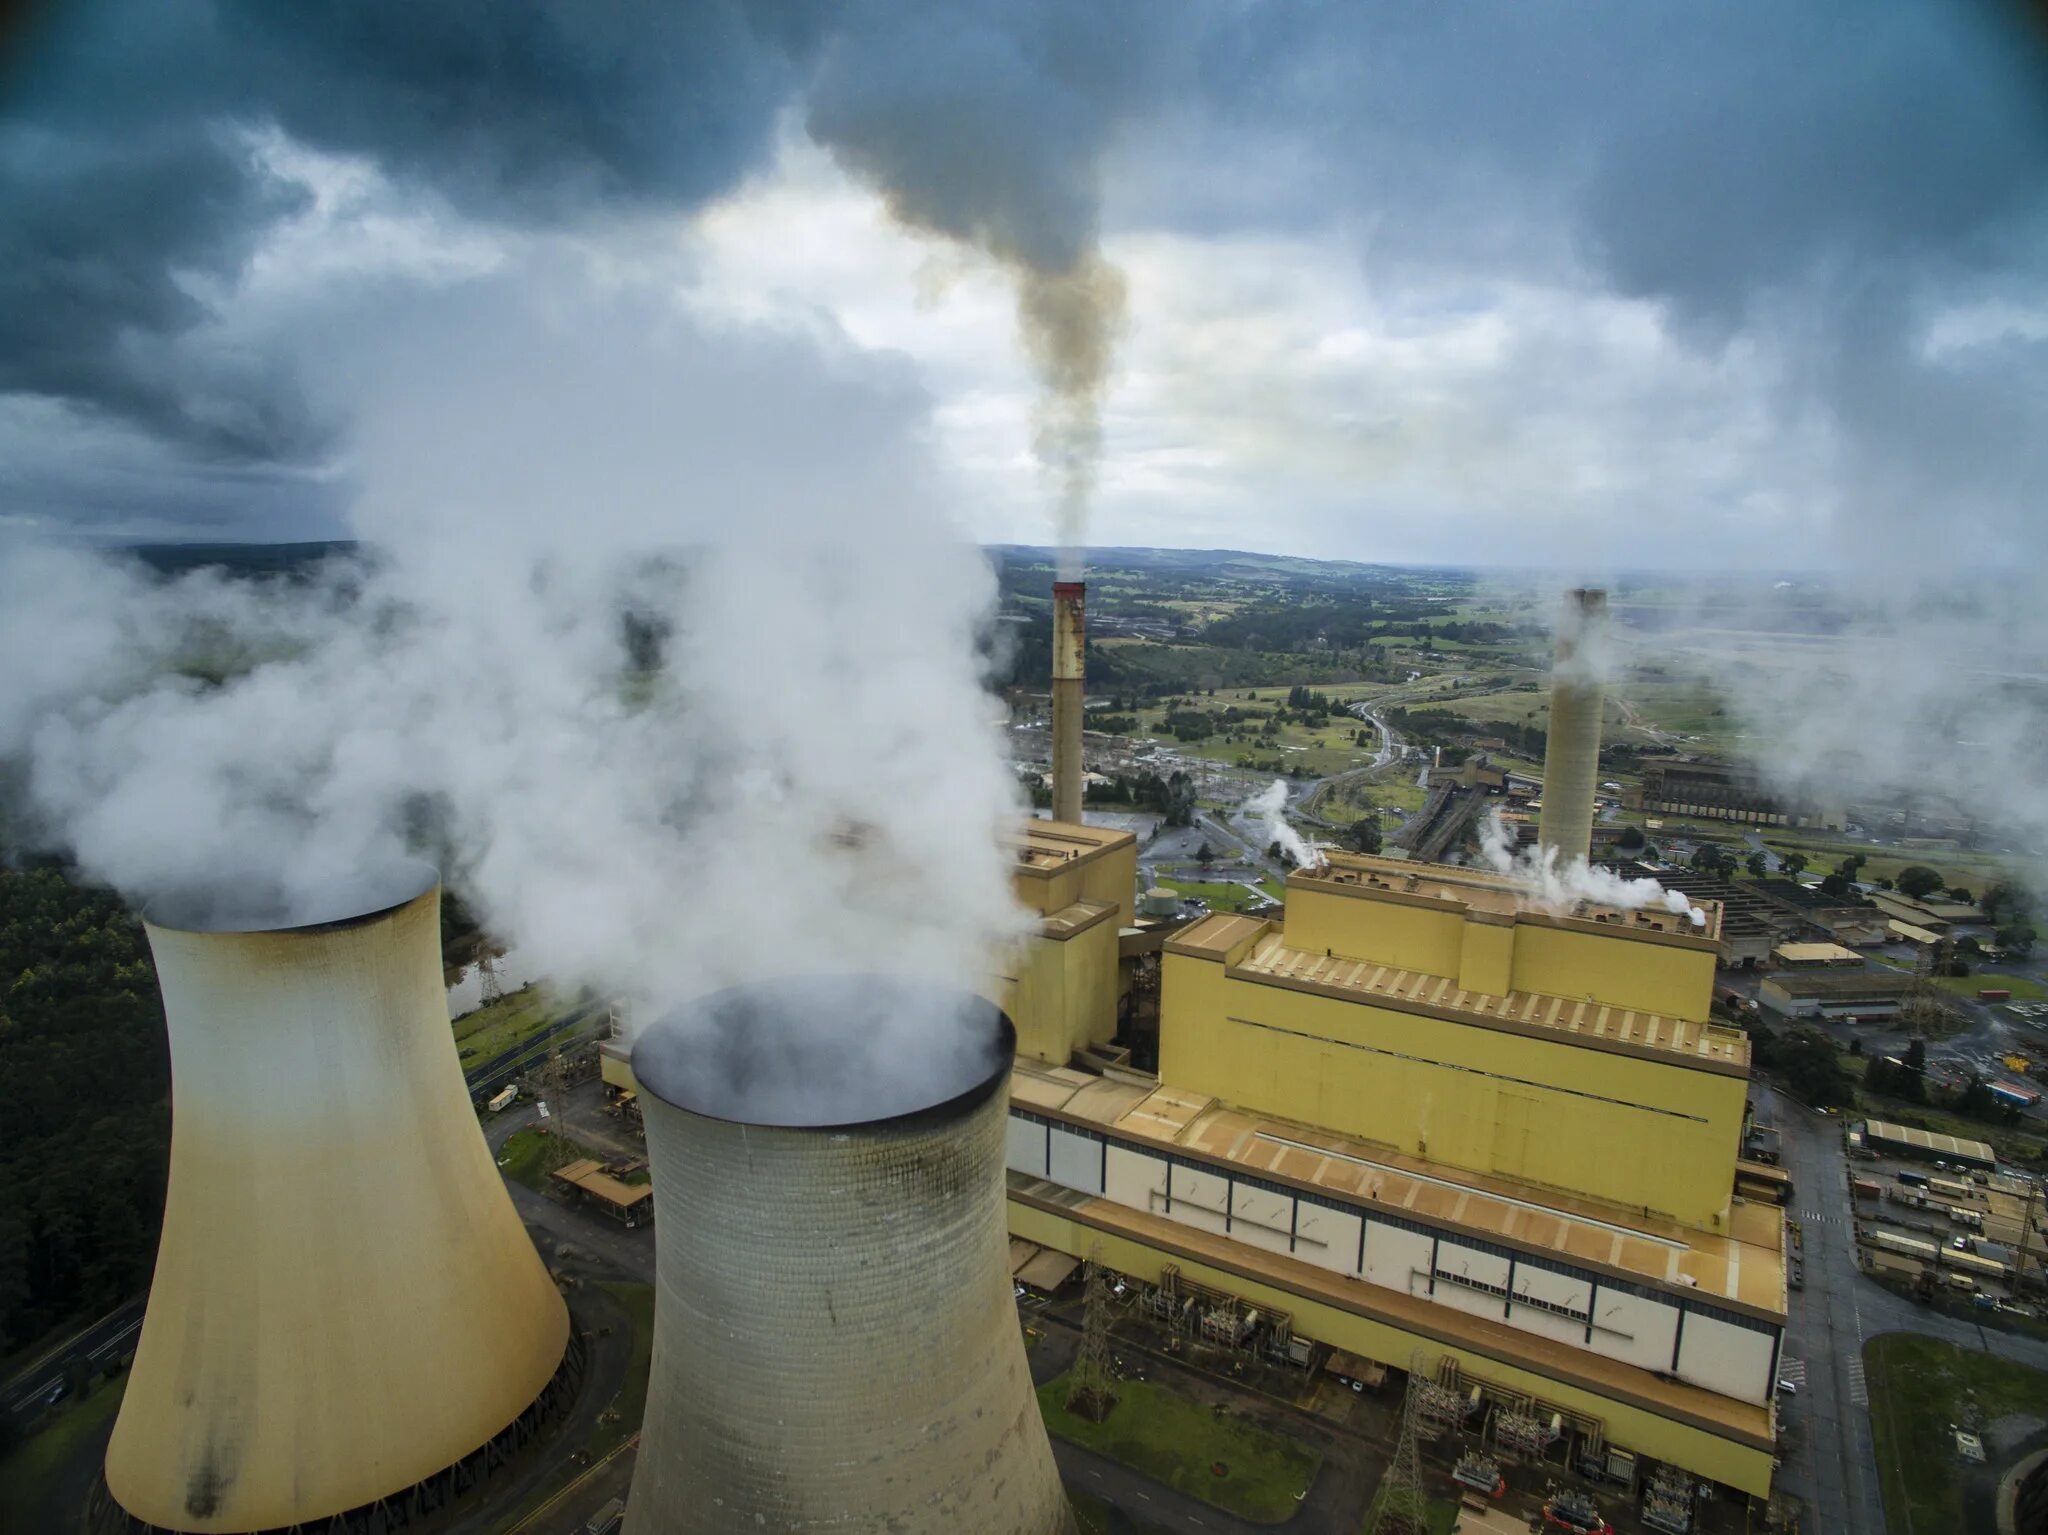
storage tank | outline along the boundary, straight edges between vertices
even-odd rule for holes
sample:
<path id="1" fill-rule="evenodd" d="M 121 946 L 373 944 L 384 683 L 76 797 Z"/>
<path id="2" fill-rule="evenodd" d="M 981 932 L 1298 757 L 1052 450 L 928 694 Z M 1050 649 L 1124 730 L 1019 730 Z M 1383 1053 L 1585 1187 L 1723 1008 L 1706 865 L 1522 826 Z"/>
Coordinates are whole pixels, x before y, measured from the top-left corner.
<path id="1" fill-rule="evenodd" d="M 880 976 L 788 979 L 725 991 L 648 1027 L 634 1045 L 657 1208 L 657 1296 L 651 1379 L 626 1535 L 753 1535 L 762 1530 L 860 1535 L 1048 1535 L 1075 1530 L 1029 1378 L 1009 1277 L 1004 1191 L 1008 1077 L 1015 1035 L 1003 1013 L 979 996 Z"/>
<path id="2" fill-rule="evenodd" d="M 1557 638 L 1547 732 L 1539 843 L 1546 852 L 1554 849 L 1558 864 L 1589 857 L 1599 773 L 1599 756 L 1604 698 L 1604 637 L 1606 618 L 1606 593 L 1592 588 L 1568 592 Z"/>
<path id="3" fill-rule="evenodd" d="M 441 962 L 439 881 L 431 867 L 409 863 L 309 911 L 256 900 L 165 900 L 144 913 L 168 1022 L 172 1071 L 172 1144 L 164 1221 L 144 1325 L 104 1465 L 108 1492 L 132 1519 L 175 1532 L 253 1531 L 297 1527 L 385 1501 L 394 1518 L 438 1508 L 563 1400 L 573 1370 L 568 1313 L 512 1205 L 469 1102 L 451 1031 Z M 378 1510 L 360 1528 L 383 1529 Z"/>
<path id="4" fill-rule="evenodd" d="M 1083 750 L 1085 699 L 1085 583 L 1063 581 L 1053 584 L 1054 620 L 1052 671 L 1052 713 L 1053 820 L 1078 824 L 1083 821 L 1085 776 Z"/>

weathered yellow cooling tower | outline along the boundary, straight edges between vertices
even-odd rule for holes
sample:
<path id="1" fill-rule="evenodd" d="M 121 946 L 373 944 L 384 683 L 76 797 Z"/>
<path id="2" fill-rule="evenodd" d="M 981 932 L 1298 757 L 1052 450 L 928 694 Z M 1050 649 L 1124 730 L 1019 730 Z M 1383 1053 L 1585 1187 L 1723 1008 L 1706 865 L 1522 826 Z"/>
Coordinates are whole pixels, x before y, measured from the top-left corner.
<path id="1" fill-rule="evenodd" d="M 1006 1017 L 986 1000 L 917 984 L 868 977 L 781 981 L 724 993 L 648 1029 L 634 1047 L 654 1180 L 658 1268 L 652 1375 L 627 1524 L 629 1535 L 753 1535 L 762 1530 L 820 1535 L 1067 1535 L 1075 1529 L 1035 1399 L 1010 1289 L 1005 1204 L 1006 1091 L 1015 1036 Z"/>
<path id="2" fill-rule="evenodd" d="M 506 1194 L 468 1100 L 449 1025 L 439 943 L 439 888 L 433 870 L 409 865 L 368 902 L 348 902 L 328 920 L 291 926 L 164 904 L 145 917 L 170 1029 L 174 1132 L 165 1217 L 147 1315 L 104 1468 L 111 1495 L 135 1519 L 176 1532 L 254 1531 L 311 1523 L 381 1500 L 420 1512 L 482 1469 L 483 1449 L 553 1398 L 569 1338 L 568 1313 Z"/>
<path id="3" fill-rule="evenodd" d="M 1588 859 L 1599 777 L 1599 757 L 1604 699 L 1604 639 L 1607 595 L 1596 589 L 1578 589 L 1568 593 L 1559 628 L 1552 679 L 1539 836 L 1540 847 L 1554 851 L 1559 864 Z"/>

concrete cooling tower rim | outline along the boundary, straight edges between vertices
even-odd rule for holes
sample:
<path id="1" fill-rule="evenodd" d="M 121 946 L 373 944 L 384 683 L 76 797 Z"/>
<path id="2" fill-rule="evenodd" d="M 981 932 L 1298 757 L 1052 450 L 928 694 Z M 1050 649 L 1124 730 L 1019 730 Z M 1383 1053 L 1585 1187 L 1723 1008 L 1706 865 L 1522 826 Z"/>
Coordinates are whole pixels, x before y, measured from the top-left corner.
<path id="1" fill-rule="evenodd" d="M 952 1120 L 964 1116 L 1004 1088 L 1015 1052 L 1015 1028 L 999 1007 L 974 993 L 945 985 L 882 975 L 836 975 L 779 979 L 733 987 L 678 1008 L 642 1030 L 632 1052 L 632 1071 L 643 1089 L 670 1106 L 704 1118 L 757 1127 L 824 1131 Z"/>
<path id="2" fill-rule="evenodd" d="M 343 927 L 372 920 L 404 906 L 435 889 L 440 879 L 438 868 L 424 860 L 400 859 L 349 876 L 309 897 L 288 900 L 279 890 L 256 884 L 198 884 L 160 894 L 144 905 L 143 920 L 150 926 L 169 931 L 221 934 L 302 932 Z"/>

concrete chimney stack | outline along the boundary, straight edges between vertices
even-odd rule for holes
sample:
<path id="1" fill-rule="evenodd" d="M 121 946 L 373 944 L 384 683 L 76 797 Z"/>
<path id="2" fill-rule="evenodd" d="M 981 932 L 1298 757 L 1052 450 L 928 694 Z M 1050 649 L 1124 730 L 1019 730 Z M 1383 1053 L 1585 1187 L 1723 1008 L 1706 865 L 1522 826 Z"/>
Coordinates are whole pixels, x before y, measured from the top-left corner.
<path id="1" fill-rule="evenodd" d="M 1075 1529 L 1031 1384 L 1010 1287 L 1004 1204 L 1008 1077 L 1015 1037 L 1008 1019 L 984 999 L 898 978 L 838 977 L 783 980 L 724 992 L 643 1030 L 631 1058 L 642 1096 L 657 1212 L 657 1291 L 651 1378 L 626 1535 L 960 1535 L 1072 1535 Z"/>
<path id="2" fill-rule="evenodd" d="M 1053 704 L 1052 733 L 1053 786 L 1052 819 L 1077 824 L 1083 822 L 1084 780 L 1083 751 L 1085 668 L 1085 583 L 1061 580 L 1053 585 L 1054 619 L 1052 674 Z"/>
<path id="3" fill-rule="evenodd" d="M 413 1520 L 445 1504 L 573 1393 L 569 1317 L 507 1194 L 469 1102 L 450 1027 L 441 963 L 439 882 L 430 867 L 409 864 L 318 914 L 234 911 L 231 903 L 160 902 L 145 914 L 171 1039 L 173 1132 L 165 1216 L 144 1325 L 104 1465 L 108 1492 L 135 1522 L 175 1532 L 242 1532 L 318 1526 L 356 1510 L 365 1530 Z"/>
<path id="4" fill-rule="evenodd" d="M 1558 864 L 1589 857 L 1599 775 L 1599 755 L 1604 704 L 1606 593 L 1597 589 L 1576 589 L 1567 594 L 1559 629 L 1553 670 L 1539 836 L 1541 847 L 1555 850 Z"/>

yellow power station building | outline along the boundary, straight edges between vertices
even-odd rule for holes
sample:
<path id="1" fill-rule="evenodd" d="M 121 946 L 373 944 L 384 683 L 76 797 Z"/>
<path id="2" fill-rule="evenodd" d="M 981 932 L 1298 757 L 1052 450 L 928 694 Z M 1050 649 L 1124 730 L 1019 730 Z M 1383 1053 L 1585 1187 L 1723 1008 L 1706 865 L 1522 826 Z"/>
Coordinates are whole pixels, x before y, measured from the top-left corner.
<path id="1" fill-rule="evenodd" d="M 1414 1362 L 1526 1417 L 1565 1424 L 1609 1465 L 1653 1459 L 1759 1498 L 1770 1491 L 1787 1272 L 1783 1210 L 1733 1194 L 1746 1106 L 1748 1041 L 1709 1019 L 1720 916 L 1579 906 L 1564 915 L 1540 910 L 1512 879 L 1461 868 L 1341 854 L 1290 877 L 1281 919 L 1212 915 L 1160 938 L 1134 927 L 1136 839 L 1101 827 L 1034 819 L 1014 834 L 1013 890 L 1039 925 L 989 985 L 1019 1033 L 1008 1122 L 1009 1220 L 1012 1237 L 1145 1280 L 1203 1287 L 1288 1319 L 1294 1336 L 1404 1370 Z M 1158 1075 L 1130 1070 L 1111 1043 L 1133 953 L 1161 952 Z M 621 1051 L 606 1047 L 605 1080 L 634 1086 Z"/>
<path id="2" fill-rule="evenodd" d="M 1405 1370 L 1414 1360 L 1525 1415 L 1569 1424 L 1598 1454 L 1653 1458 L 1751 1495 L 1769 1494 L 1775 1437 L 1774 1390 L 1787 1301 L 1783 1211 L 1733 1195 L 1749 1073 L 1746 1038 L 1708 1020 L 1720 916 L 1578 906 L 1565 915 L 1538 910 L 1511 879 L 1465 869 L 1344 855 L 1290 877 L 1282 919 L 1211 915 L 1171 935 L 1162 956 L 1157 1077 L 1101 1063 L 1117 1017 L 1118 933 L 1129 935 L 1136 844 L 1126 833 L 1036 820 L 1017 843 L 1016 889 L 1042 922 L 1001 987 L 1020 1034 L 1009 1121 L 1011 1234 L 1156 1284 L 1170 1276 L 1288 1316 L 1295 1335 Z"/>

